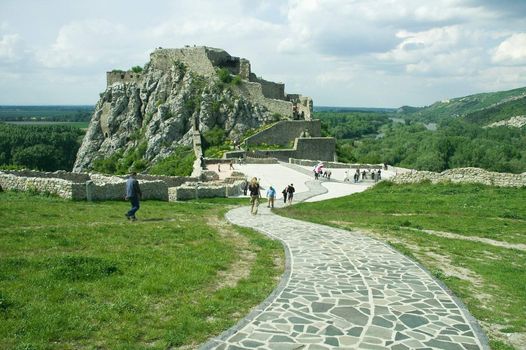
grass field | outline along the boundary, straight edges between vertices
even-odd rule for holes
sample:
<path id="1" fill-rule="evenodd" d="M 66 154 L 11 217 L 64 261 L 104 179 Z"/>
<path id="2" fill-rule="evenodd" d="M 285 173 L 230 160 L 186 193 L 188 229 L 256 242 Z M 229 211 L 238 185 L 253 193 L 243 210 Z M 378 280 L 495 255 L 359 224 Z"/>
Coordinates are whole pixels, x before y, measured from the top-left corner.
<path id="1" fill-rule="evenodd" d="M 408 185 L 393 185 L 389 183 L 382 183 L 367 191 L 347 197 L 312 203 L 304 203 L 276 211 L 281 215 L 352 230 L 359 230 L 389 243 L 400 251 L 420 262 L 459 296 L 478 320 L 489 335 L 492 349 L 526 349 L 526 189 L 501 188 L 478 185 L 430 184 Z"/>
<path id="2" fill-rule="evenodd" d="M 128 202 L 73 202 L 51 197 L 36 196 L 20 193 L 7 192 L 0 195 L 0 349 L 162 349 L 182 347 L 191 348 L 230 327 L 268 296 L 275 287 L 283 271 L 283 249 L 281 244 L 246 229 L 232 226 L 224 221 L 223 213 L 237 201 L 217 200 L 210 202 L 175 203 L 144 201 L 138 214 L 139 222 L 128 222 L 123 215 L 129 208 Z"/>

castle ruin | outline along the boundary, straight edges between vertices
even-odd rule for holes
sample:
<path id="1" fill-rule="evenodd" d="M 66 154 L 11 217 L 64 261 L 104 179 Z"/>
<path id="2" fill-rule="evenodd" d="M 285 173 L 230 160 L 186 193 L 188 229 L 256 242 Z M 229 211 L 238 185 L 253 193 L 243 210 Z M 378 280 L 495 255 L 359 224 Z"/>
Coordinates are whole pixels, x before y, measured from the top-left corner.
<path id="1" fill-rule="evenodd" d="M 313 112 L 313 103 L 311 98 L 297 94 L 286 94 L 284 83 L 275 83 L 261 78 L 252 72 L 249 60 L 232 56 L 222 49 L 201 46 L 173 49 L 157 48 L 150 56 L 150 67 L 166 72 L 177 62 L 183 63 L 189 70 L 201 75 L 211 77 L 216 75 L 218 69 L 226 69 L 233 75 L 239 76 L 243 83 L 236 87 L 240 93 L 250 97 L 253 101 L 265 107 L 270 111 L 281 115 L 289 119 L 296 119 L 311 120 Z M 107 87 L 116 83 L 139 82 L 141 77 L 141 73 L 118 71 L 107 72 Z"/>

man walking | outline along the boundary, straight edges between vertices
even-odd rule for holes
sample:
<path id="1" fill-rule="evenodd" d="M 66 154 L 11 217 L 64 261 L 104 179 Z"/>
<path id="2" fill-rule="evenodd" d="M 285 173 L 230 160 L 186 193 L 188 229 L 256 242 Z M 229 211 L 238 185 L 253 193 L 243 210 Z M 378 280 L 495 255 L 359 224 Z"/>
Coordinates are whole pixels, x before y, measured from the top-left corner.
<path id="1" fill-rule="evenodd" d="M 287 188 L 287 194 L 288 200 L 287 200 L 289 205 L 292 204 L 293 196 L 294 196 L 295 188 L 294 189 L 293 184 L 290 184 Z"/>
<path id="2" fill-rule="evenodd" d="M 139 210 L 140 206 L 139 201 L 142 194 L 138 181 L 136 178 L 137 172 L 132 172 L 128 178 L 126 184 L 126 194 L 125 199 L 130 201 L 131 205 L 131 208 L 125 215 L 129 221 L 130 220 L 135 221 L 136 219 L 135 213 Z"/>

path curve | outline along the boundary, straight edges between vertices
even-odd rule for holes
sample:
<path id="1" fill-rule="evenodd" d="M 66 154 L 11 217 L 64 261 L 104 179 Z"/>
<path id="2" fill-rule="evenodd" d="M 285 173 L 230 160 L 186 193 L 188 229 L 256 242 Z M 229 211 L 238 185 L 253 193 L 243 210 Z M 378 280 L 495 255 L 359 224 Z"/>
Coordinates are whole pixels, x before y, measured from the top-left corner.
<path id="1" fill-rule="evenodd" d="M 246 206 L 230 210 L 225 217 L 234 224 L 251 228 L 281 241 L 285 245 L 287 258 L 286 271 L 279 286 L 267 299 L 237 325 L 203 345 L 201 349 L 235 350 L 250 349 L 290 350 L 295 349 L 317 350 L 326 349 L 465 349 L 489 349 L 487 339 L 474 319 L 460 302 L 448 292 L 442 284 L 434 280 L 426 270 L 389 246 L 356 231 L 348 231 L 273 215 L 268 208 L 261 208 L 258 215 L 252 216 Z M 307 183 L 311 193 L 300 193 L 295 198 L 299 201 L 324 192 L 318 182 L 312 181 Z"/>

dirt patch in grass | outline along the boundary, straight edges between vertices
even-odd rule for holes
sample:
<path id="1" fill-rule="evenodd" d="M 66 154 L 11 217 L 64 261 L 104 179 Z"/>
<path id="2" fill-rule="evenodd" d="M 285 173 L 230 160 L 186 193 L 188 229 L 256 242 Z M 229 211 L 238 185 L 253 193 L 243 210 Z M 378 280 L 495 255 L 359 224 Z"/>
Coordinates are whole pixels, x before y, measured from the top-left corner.
<path id="1" fill-rule="evenodd" d="M 239 254 L 239 260 L 230 265 L 228 269 L 223 271 L 219 271 L 216 284 L 211 287 L 212 292 L 223 288 L 236 286 L 240 280 L 249 276 L 257 255 L 251 249 L 250 241 L 244 236 L 238 233 L 229 223 L 214 216 L 207 218 L 207 223 L 209 226 L 214 227 L 223 238 L 232 242 L 236 247 Z"/>
<path id="2" fill-rule="evenodd" d="M 498 241 L 486 238 L 479 237 L 473 236 L 466 236 L 454 233 L 441 231 L 429 230 L 425 229 L 407 228 L 408 229 L 425 233 L 451 239 L 465 240 L 470 241 L 483 243 L 491 245 L 497 247 L 509 249 L 515 249 L 523 251 L 526 251 L 526 244 L 514 244 L 501 241 Z"/>
<path id="3" fill-rule="evenodd" d="M 489 333 L 496 338 L 506 343 L 511 344 L 514 348 L 519 349 L 526 349 L 526 333 L 509 333 L 505 331 L 508 326 L 504 325 L 496 324 L 492 324 L 485 322 L 480 322 L 483 327 L 487 330 L 489 330 Z"/>

